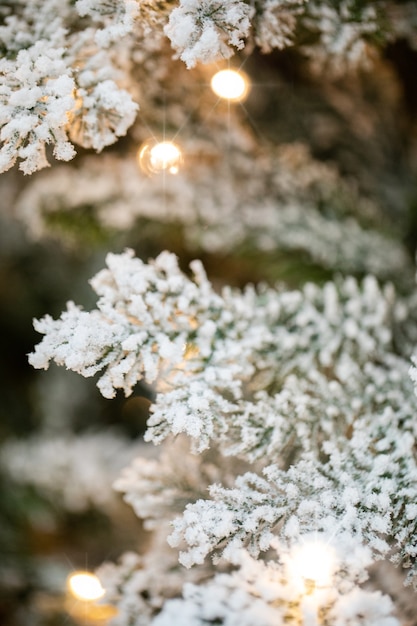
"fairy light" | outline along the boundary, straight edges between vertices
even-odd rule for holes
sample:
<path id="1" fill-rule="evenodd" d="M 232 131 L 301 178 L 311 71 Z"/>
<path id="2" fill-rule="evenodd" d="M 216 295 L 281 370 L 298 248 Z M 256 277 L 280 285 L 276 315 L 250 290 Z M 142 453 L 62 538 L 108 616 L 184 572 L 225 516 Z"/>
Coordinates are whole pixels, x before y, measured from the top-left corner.
<path id="1" fill-rule="evenodd" d="M 299 623 L 306 624 L 310 626 L 321 626 L 323 622 L 321 612 L 322 607 L 328 603 L 335 573 L 337 569 L 337 557 L 335 549 L 324 541 L 317 538 L 316 534 L 305 537 L 302 543 L 294 547 L 285 559 L 287 572 L 290 582 L 298 594 Z"/>
<path id="2" fill-rule="evenodd" d="M 178 145 L 171 141 L 165 141 L 159 142 L 155 140 L 147 140 L 141 147 L 138 153 L 138 162 L 142 171 L 149 175 L 165 172 L 172 174 L 177 174 L 180 168 L 183 159 L 181 150 Z"/>
<path id="3" fill-rule="evenodd" d="M 234 102 L 241 102 L 247 97 L 250 86 L 248 76 L 241 71 L 229 69 L 218 71 L 211 79 L 211 87 L 214 93 L 221 98 Z"/>
<path id="4" fill-rule="evenodd" d="M 320 588 L 329 587 L 331 584 L 336 565 L 335 550 L 326 543 L 318 540 L 307 540 L 303 544 L 298 546 L 293 550 L 289 564 L 291 578 L 296 582 L 303 583 L 307 594 L 312 593 L 315 589 Z"/>
<path id="5" fill-rule="evenodd" d="M 105 592 L 97 576 L 89 572 L 82 571 L 72 573 L 68 578 L 67 583 L 69 591 L 76 599 L 88 602 L 96 601 L 104 596 Z"/>

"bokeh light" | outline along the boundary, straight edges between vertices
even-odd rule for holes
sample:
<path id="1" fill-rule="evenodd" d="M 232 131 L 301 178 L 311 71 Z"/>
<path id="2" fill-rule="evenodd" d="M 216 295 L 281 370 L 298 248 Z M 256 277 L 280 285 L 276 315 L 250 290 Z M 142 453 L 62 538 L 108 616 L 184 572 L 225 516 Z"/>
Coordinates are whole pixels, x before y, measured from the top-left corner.
<path id="1" fill-rule="evenodd" d="M 145 142 L 141 147 L 138 153 L 138 162 L 141 170 L 148 175 L 157 174 L 163 172 L 167 172 L 171 174 L 177 174 L 181 166 L 183 159 L 181 150 L 178 145 L 171 141 L 165 141 L 159 142 L 152 139 Z"/>
<path id="2" fill-rule="evenodd" d="M 97 576 L 89 572 L 83 571 L 73 573 L 68 577 L 67 584 L 68 588 L 71 594 L 77 599 L 85 601 L 94 601 L 104 597 L 105 591 L 100 582 Z"/>
<path id="3" fill-rule="evenodd" d="M 249 93 L 250 83 L 247 75 L 240 71 L 227 69 L 218 72 L 211 78 L 211 87 L 214 93 L 221 98 L 226 99 L 230 101 L 237 102 L 243 101 Z"/>

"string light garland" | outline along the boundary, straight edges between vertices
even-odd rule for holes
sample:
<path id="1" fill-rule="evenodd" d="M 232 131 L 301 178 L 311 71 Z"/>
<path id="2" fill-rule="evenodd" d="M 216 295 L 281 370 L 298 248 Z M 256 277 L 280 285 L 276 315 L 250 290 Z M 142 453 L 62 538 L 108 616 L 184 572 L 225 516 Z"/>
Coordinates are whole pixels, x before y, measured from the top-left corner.
<path id="1" fill-rule="evenodd" d="M 214 74 L 211 80 L 211 88 L 216 95 L 221 98 L 233 102 L 241 102 L 247 98 L 250 88 L 250 82 L 248 76 L 243 72 L 239 70 L 225 69 L 226 70 L 221 70 Z"/>
<path id="2" fill-rule="evenodd" d="M 165 141 L 159 142 L 153 139 L 150 139 L 143 143 L 138 152 L 137 158 L 140 169 L 148 175 L 157 174 L 163 172 L 167 172 L 171 174 L 177 174 L 182 164 L 183 160 L 182 152 L 179 146 L 175 143 L 171 141 Z"/>

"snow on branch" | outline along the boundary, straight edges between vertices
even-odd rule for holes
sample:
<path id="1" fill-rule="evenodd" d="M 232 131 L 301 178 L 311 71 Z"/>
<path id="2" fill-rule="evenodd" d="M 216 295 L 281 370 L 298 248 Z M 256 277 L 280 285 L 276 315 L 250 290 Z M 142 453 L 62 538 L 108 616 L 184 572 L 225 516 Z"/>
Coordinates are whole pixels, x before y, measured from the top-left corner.
<path id="1" fill-rule="evenodd" d="M 413 283 L 414 263 L 399 239 L 381 232 L 381 212 L 378 206 L 352 189 L 333 166 L 314 160 L 304 143 L 282 144 L 260 160 L 255 151 L 242 151 L 225 169 L 222 162 L 211 166 L 198 165 L 165 179 L 163 187 L 154 184 L 154 179 L 138 176 L 134 159 L 127 161 L 109 154 L 84 159 L 82 167 L 76 169 L 68 165 L 57 167 L 32 179 L 18 199 L 17 212 L 35 238 L 64 235 L 50 227 L 58 216 L 75 214 L 86 206 L 92 207 L 99 226 L 120 231 L 132 228 L 143 220 L 154 220 L 175 226 L 179 222 L 184 233 L 186 245 L 213 253 L 228 253 L 248 244 L 266 253 L 278 251 L 291 251 L 322 267 L 348 274 L 372 274 L 381 280 L 394 280 L 397 285 Z M 225 134 L 218 130 L 215 134 L 217 140 Z M 322 206 L 330 208 L 328 212 L 322 210 Z M 361 224 L 368 218 L 371 224 Z M 236 128 L 236 135 L 244 130 Z M 211 182 L 214 178 L 217 182 L 215 187 Z M 84 124 L 84 136 L 88 133 Z"/>
<path id="2" fill-rule="evenodd" d="M 42 432 L 25 440 L 11 440 L 1 445 L 1 467 L 11 481 L 18 485 L 31 486 L 48 500 L 68 511 L 78 513 L 86 511 L 92 507 L 107 513 L 115 512 L 120 504 L 112 487 L 112 483 L 128 459 L 133 459 L 140 451 L 140 445 L 132 442 L 115 431 L 104 431 L 100 433 L 89 432 L 76 435 L 67 433 L 57 435 L 46 432 Z M 88 472 L 85 467 L 85 459 L 88 459 Z"/>
<path id="3" fill-rule="evenodd" d="M 315 601 L 309 602 L 301 585 L 292 578 L 289 559 L 284 559 L 279 563 L 265 563 L 252 559 L 247 555 L 241 554 L 239 569 L 231 573 L 218 574 L 209 582 L 198 585 L 191 583 L 184 585 L 183 598 L 166 601 L 161 613 L 152 621 L 152 626 L 170 626 L 180 619 L 183 626 L 202 626 L 208 623 L 230 625 L 238 623 L 243 626 L 275 626 L 280 623 L 295 626 L 303 624 L 318 624 L 312 608 L 316 609 L 324 623 L 342 626 L 365 624 L 369 626 L 398 626 L 399 622 L 393 615 L 393 606 L 390 599 L 378 592 L 371 592 L 355 588 L 343 593 L 335 585 L 316 592 Z"/>
<path id="4" fill-rule="evenodd" d="M 0 94 L 0 124 L 1 128 L 0 171 L 4 172 L 13 166 L 18 158 L 22 160 L 21 168 L 25 174 L 30 174 L 47 165 L 45 148 L 47 144 L 55 144 L 54 153 L 55 157 L 62 160 L 71 160 L 75 154 L 74 148 L 69 142 L 65 128 L 67 123 L 67 114 L 74 106 L 75 102 L 73 97 L 75 83 L 63 58 L 64 53 L 63 49 L 55 48 L 43 40 L 39 40 L 28 49 L 19 51 L 15 59 L 0 59 L 0 74 L 3 78 Z"/>
<path id="5" fill-rule="evenodd" d="M 52 144 L 54 157 L 67 162 L 76 155 L 71 140 L 85 147 L 93 147 L 99 151 L 125 133 L 135 119 L 137 107 L 128 92 L 120 88 L 114 79 L 119 80 L 122 69 L 117 67 L 117 46 L 107 55 L 100 49 L 127 34 L 133 26 L 132 2 L 114 3 L 109 34 L 107 30 L 88 25 L 81 28 L 77 26 L 78 15 L 70 2 L 29 0 L 16 3 L 15 12 L 6 16 L 0 30 L 0 47 L 7 52 L 0 60 L 0 173 L 10 169 L 17 160 L 21 160 L 20 168 L 26 175 L 48 166 L 46 147 Z M 80 6 L 84 16 L 88 8 Z"/>
<path id="6" fill-rule="evenodd" d="M 397 328 L 408 325 L 415 330 L 415 321 L 404 319 L 404 303 L 389 285 L 382 289 L 372 276 L 359 283 L 352 277 L 319 287 L 308 283 L 302 291 L 247 288 L 243 293 L 224 288 L 220 295 L 213 290 L 199 261 L 191 263 L 192 277 L 183 274 L 174 255 L 165 252 L 146 265 L 129 251 L 121 255 L 108 254 L 106 267 L 90 282 L 99 297 L 97 308 L 89 314 L 72 304 L 58 321 L 47 317 L 35 323 L 38 331 L 46 335 L 30 356 L 32 366 L 46 368 L 51 360 L 86 376 L 101 372 L 97 383 L 103 395 L 111 398 L 120 387 L 128 396 L 141 378 L 155 383 L 157 394 L 144 439 L 158 444 L 172 434 L 186 433 L 191 439 L 196 453 L 214 446 L 224 456 L 235 456 L 252 469 L 237 476 L 235 485 L 221 486 L 219 479 L 199 481 L 208 489 L 208 499 L 185 482 L 173 484 L 163 456 L 157 465 L 139 463 L 131 467 L 117 485 L 129 502 L 149 520 L 165 516 L 163 500 L 184 502 L 191 496 L 182 516 L 175 519 L 172 545 L 188 547 L 181 557 L 186 566 L 201 562 L 212 551 L 232 560 L 236 548 L 247 548 L 254 556 L 272 547 L 277 539 L 289 543 L 312 531 L 347 533 L 368 547 L 376 559 L 386 555 L 395 546 L 393 558 L 411 568 L 409 580 L 415 579 L 415 509 L 411 503 L 417 499 L 415 400 L 413 384 L 409 376 L 409 355 L 396 340 Z"/>
<path id="7" fill-rule="evenodd" d="M 217 0 L 181 0 L 179 6 L 173 10 L 170 15 L 169 22 L 165 28 L 166 35 L 170 38 L 173 48 L 177 50 L 180 57 L 190 69 L 199 62 L 208 63 L 224 58 L 230 58 L 234 52 L 232 46 L 238 49 L 243 48 L 249 33 L 253 11 L 250 5 L 241 0 L 231 0 L 224 2 Z"/>
<path id="8" fill-rule="evenodd" d="M 89 16 L 96 23 L 102 26 L 95 34 L 94 38 L 99 47 L 106 47 L 119 40 L 132 32 L 135 26 L 135 21 L 139 14 L 139 3 L 135 0 L 77 0 L 75 3 L 76 10 L 81 17 Z"/>
<path id="9" fill-rule="evenodd" d="M 314 608 L 326 624 L 338 626 L 400 626 L 394 614 L 394 607 L 390 598 L 377 591 L 369 591 L 342 582 L 344 577 L 343 566 L 344 556 L 350 553 L 352 561 L 363 568 L 369 564 L 369 554 L 348 537 L 324 543 L 324 538 L 318 534 L 314 537 L 308 537 L 299 551 L 285 550 L 282 546 L 274 558 L 265 562 L 253 558 L 243 550 L 236 555 L 235 570 L 231 572 L 218 572 L 208 580 L 206 571 L 196 568 L 179 572 L 172 565 L 169 552 L 158 553 L 159 545 L 153 545 L 151 553 L 143 557 L 130 553 L 123 555 L 118 564 L 105 564 L 97 572 L 106 590 L 106 598 L 117 606 L 118 612 L 111 626 L 126 626 L 134 621 L 140 625 L 167 626 L 180 622 L 182 626 L 202 626 L 213 624 L 252 626 L 256 623 L 262 626 L 275 626 L 282 623 L 291 626 L 317 624 Z M 308 553 L 312 546 L 317 556 L 325 557 L 333 579 L 331 585 L 316 589 L 312 597 L 306 596 L 302 569 L 294 569 L 294 557 L 300 561 L 304 550 Z"/>
<path id="10" fill-rule="evenodd" d="M 304 11 L 307 0 L 267 0 L 263 2 L 255 2 L 255 6 L 256 12 L 254 20 L 255 42 L 260 48 L 265 53 L 271 52 L 274 48 L 281 49 L 291 46 L 294 42 L 295 33 L 297 25 L 297 19 Z"/>

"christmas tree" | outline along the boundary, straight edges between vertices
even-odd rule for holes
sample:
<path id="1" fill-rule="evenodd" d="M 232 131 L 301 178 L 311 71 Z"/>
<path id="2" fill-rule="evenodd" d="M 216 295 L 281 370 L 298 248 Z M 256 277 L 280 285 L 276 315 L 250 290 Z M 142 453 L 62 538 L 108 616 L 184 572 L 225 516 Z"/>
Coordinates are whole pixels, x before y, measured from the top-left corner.
<path id="1" fill-rule="evenodd" d="M 5 240 L 19 230 L 3 259 L 43 256 L 43 277 L 35 276 L 34 327 L 44 337 L 30 350 L 29 365 L 51 372 L 30 374 L 37 401 L 37 420 L 28 433 L 5 427 L 1 467 L 5 484 L 12 478 L 33 526 L 40 495 L 50 522 L 59 509 L 72 521 L 93 512 L 116 526 L 101 541 L 114 541 L 120 555 L 97 568 L 105 602 L 71 616 L 75 623 L 108 623 L 114 626 L 235 625 L 411 626 L 416 624 L 417 551 L 416 296 L 414 281 L 417 134 L 416 129 L 417 8 L 414 2 L 347 0 L 194 1 L 80 0 L 74 2 L 22 0 L 1 6 L 0 169 L 3 173 Z M 100 426 L 97 393 L 57 365 L 94 380 L 102 396 L 137 417 L 121 432 L 114 417 Z M 13 520 L 18 500 L 6 495 L 7 513 Z M 54 315 L 38 312 L 44 299 Z M 70 301 L 60 316 L 63 300 L 82 299 L 82 306 Z M 133 524 L 126 502 L 142 522 Z M 84 542 L 94 552 L 93 530 Z"/>

